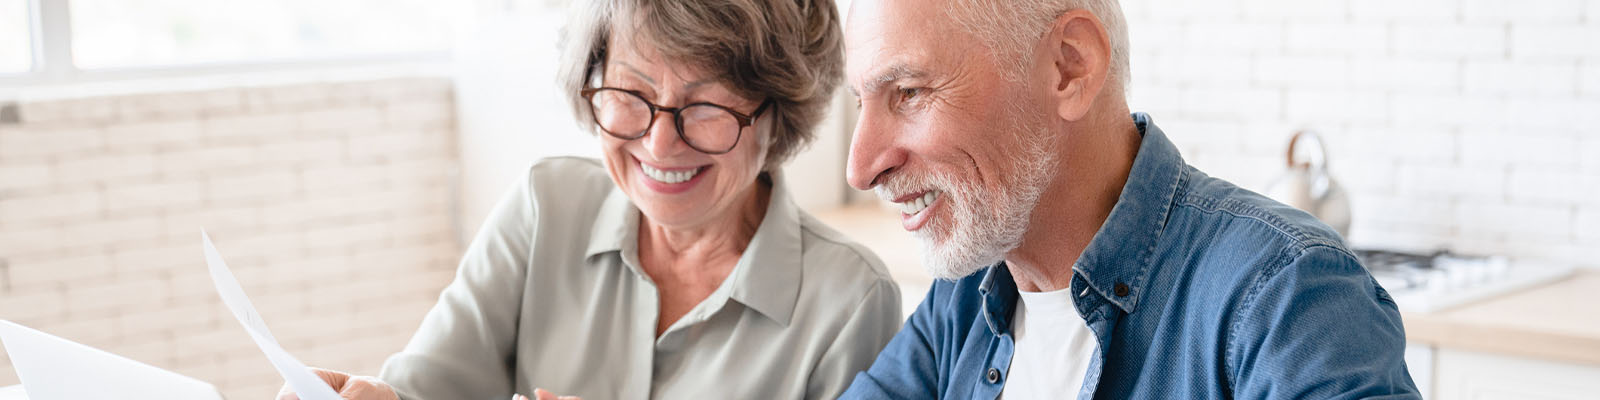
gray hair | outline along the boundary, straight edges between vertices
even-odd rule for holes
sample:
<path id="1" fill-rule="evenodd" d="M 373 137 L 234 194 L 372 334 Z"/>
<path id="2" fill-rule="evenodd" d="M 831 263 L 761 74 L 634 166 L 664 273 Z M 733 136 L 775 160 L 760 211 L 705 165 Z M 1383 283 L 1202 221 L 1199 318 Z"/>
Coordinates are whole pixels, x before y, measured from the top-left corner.
<path id="1" fill-rule="evenodd" d="M 1126 20 L 1117 0 L 954 0 L 947 10 L 949 16 L 986 45 L 1005 68 L 1005 76 L 1013 81 L 1021 81 L 1028 65 L 1027 59 L 1033 46 L 1050 28 L 1055 19 L 1067 11 L 1085 9 L 1099 18 L 1104 26 L 1111 46 L 1111 62 L 1108 79 L 1117 84 L 1113 86 L 1123 93 L 1130 81 L 1128 49 L 1129 45 Z"/>
<path id="2" fill-rule="evenodd" d="M 564 90 L 578 122 L 591 132 L 595 131 L 589 104 L 578 92 L 597 81 L 607 59 L 608 44 L 613 35 L 623 35 L 658 52 L 669 61 L 702 69 L 721 78 L 738 96 L 755 99 L 770 99 L 773 103 L 767 113 L 774 121 L 764 168 L 775 169 L 809 143 L 843 74 L 842 34 L 839 24 L 839 12 L 832 0 L 593 0 L 576 2 L 563 32 L 561 68 L 557 86 Z"/>

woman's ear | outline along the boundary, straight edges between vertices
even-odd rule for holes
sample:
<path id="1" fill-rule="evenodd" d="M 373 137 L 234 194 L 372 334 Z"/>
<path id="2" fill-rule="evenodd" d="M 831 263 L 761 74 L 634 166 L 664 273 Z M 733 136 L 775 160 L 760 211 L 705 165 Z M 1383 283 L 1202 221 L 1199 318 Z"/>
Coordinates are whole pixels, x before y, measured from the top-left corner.
<path id="1" fill-rule="evenodd" d="M 1108 78 L 1111 55 L 1111 45 L 1102 22 L 1087 10 L 1079 9 L 1064 13 L 1054 21 L 1042 44 L 1042 60 L 1049 72 L 1050 94 L 1057 102 L 1057 115 L 1067 121 L 1077 121 L 1086 115 L 1104 88 Z"/>
<path id="2" fill-rule="evenodd" d="M 754 143 L 757 148 L 756 162 L 759 163 L 758 171 L 768 171 L 772 168 L 771 161 L 771 149 L 774 139 L 774 133 L 776 129 L 776 118 L 769 117 L 773 112 L 769 110 L 758 118 L 753 132 L 756 136 Z"/>

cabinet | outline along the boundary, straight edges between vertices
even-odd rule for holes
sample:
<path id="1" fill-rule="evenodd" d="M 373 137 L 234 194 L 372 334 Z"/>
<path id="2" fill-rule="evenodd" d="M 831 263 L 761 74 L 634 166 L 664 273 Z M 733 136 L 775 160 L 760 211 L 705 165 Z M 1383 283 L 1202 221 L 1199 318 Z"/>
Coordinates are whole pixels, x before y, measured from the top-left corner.
<path id="1" fill-rule="evenodd" d="M 1591 400 L 1600 399 L 1600 365 L 1544 360 L 1446 348 L 1434 349 L 1432 399 L 1449 400 L 1483 400 L 1498 399 Z M 1414 379 L 1423 380 L 1413 369 Z"/>

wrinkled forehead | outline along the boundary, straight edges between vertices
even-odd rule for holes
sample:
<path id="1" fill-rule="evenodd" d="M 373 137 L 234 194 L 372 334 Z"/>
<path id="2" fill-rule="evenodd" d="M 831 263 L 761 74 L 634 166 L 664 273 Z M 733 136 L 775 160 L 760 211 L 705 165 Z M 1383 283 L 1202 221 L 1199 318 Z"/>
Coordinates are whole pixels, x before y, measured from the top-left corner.
<path id="1" fill-rule="evenodd" d="M 847 83 L 855 90 L 860 90 L 862 85 L 881 78 L 895 70 L 911 69 L 921 71 L 953 62 L 970 37 L 956 28 L 944 10 L 945 2 L 940 0 L 856 0 L 851 5 L 845 28 Z"/>

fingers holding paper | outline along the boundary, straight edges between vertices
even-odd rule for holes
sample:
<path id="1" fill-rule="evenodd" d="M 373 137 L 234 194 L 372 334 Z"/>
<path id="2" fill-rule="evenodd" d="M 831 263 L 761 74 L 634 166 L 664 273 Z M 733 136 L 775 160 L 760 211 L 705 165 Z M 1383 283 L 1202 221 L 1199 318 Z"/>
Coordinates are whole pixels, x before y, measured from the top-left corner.
<path id="1" fill-rule="evenodd" d="M 331 387 L 336 389 L 341 399 L 346 400 L 398 400 L 398 396 L 389 385 L 374 377 L 366 376 L 354 376 L 342 372 L 316 368 L 307 368 Z M 276 400 L 301 400 L 286 383 L 276 396 Z"/>
<path id="2" fill-rule="evenodd" d="M 581 398 L 576 396 L 558 396 L 547 390 L 538 387 L 534 392 L 535 398 L 531 399 L 523 395 L 519 394 L 514 394 L 512 400 L 581 400 Z"/>

